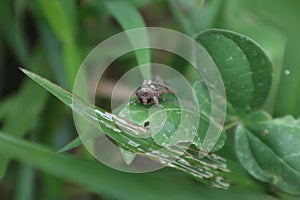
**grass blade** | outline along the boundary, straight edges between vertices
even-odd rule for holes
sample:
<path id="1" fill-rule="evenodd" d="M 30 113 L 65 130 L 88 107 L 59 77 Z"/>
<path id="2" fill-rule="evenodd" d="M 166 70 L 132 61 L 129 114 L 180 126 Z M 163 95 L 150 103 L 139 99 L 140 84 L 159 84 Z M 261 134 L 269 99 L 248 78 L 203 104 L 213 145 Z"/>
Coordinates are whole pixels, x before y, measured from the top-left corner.
<path id="1" fill-rule="evenodd" d="M 35 126 L 42 111 L 46 103 L 48 98 L 48 94 L 43 90 L 35 85 L 30 81 L 26 80 L 19 93 L 15 95 L 8 98 L 1 102 L 0 107 L 0 120 L 2 117 L 3 121 L 2 131 L 15 136 L 22 137 L 31 129 Z M 4 175 L 5 171 L 8 161 L 5 157 L 0 157 L 0 179 Z M 32 96 L 36 96 L 33 100 Z M 18 122 L 18 125 L 15 123 Z"/>
<path id="2" fill-rule="evenodd" d="M 226 189 L 230 186 L 223 176 L 229 171 L 222 158 L 212 156 L 202 160 L 186 152 L 182 157 L 179 150 L 180 146 L 173 146 L 169 148 L 161 148 L 151 137 L 143 138 L 134 136 L 137 135 L 150 135 L 149 130 L 141 126 L 137 125 L 118 116 L 107 112 L 99 108 L 95 108 L 91 105 L 84 102 L 79 98 L 69 92 L 45 79 L 35 74 L 24 69 L 21 69 L 24 73 L 43 87 L 80 115 L 91 125 L 98 129 L 101 127 L 105 134 L 118 143 L 119 146 L 134 153 L 141 153 L 162 164 L 168 163 L 167 166 L 171 167 L 184 172 L 190 175 L 201 182 L 210 186 Z M 88 135 L 88 140 L 99 135 Z M 174 158 L 180 158 L 173 162 Z M 128 130 L 128 132 L 124 132 L 123 129 Z"/>
<path id="3" fill-rule="evenodd" d="M 74 23 L 75 19 L 75 8 L 71 1 L 68 4 L 58 0 L 54 0 L 50 2 L 46 2 L 42 0 L 39 0 L 39 4 L 42 9 L 42 11 L 51 27 L 56 35 L 59 39 L 62 44 L 63 61 L 64 63 L 67 79 L 68 77 L 69 89 L 72 86 L 78 69 L 81 63 L 81 57 L 80 52 L 75 41 L 75 28 Z M 37 12 L 41 12 L 39 9 Z"/>
<path id="4" fill-rule="evenodd" d="M 34 171 L 32 167 L 28 165 L 22 165 L 18 167 L 20 168 L 19 169 L 17 185 L 15 189 L 15 193 L 14 200 L 29 200 L 33 199 L 34 193 L 33 195 L 34 177 Z"/>
<path id="5" fill-rule="evenodd" d="M 80 138 L 78 137 L 76 138 L 62 148 L 57 152 L 65 152 L 81 145 L 82 145 L 82 142 Z"/>
<path id="6" fill-rule="evenodd" d="M 61 1 L 57 0 L 48 1 L 38 0 L 39 4 L 46 18 L 56 34 L 61 41 L 66 42 L 74 39 L 75 38 L 70 38 L 73 34 L 74 29 L 71 24 L 71 22 L 66 13 L 64 9 Z"/>
<path id="7" fill-rule="evenodd" d="M 136 9 L 129 3 L 125 1 L 106 1 L 108 9 L 121 25 L 124 30 L 128 30 L 136 28 L 141 28 L 146 26 L 142 17 Z M 135 51 L 135 54 L 139 65 L 150 63 L 150 50 L 148 49 L 145 49 L 141 50 Z M 150 67 L 146 66 L 142 68 L 141 67 L 141 72 L 145 80 L 149 80 L 151 77 L 151 71 Z M 133 47 L 135 46 L 136 36 L 137 35 L 132 35 L 128 34 L 128 37 Z M 145 41 L 145 43 L 148 43 L 147 35 L 146 31 L 145 34 L 141 36 L 139 36 L 145 38 L 141 41 Z"/>
<path id="8" fill-rule="evenodd" d="M 156 199 L 160 200 L 171 199 L 175 200 L 188 199 L 194 200 L 217 199 L 238 199 L 242 198 L 246 200 L 264 200 L 268 197 L 269 200 L 275 200 L 271 197 L 257 192 L 233 189 L 229 191 L 213 190 L 205 187 L 201 187 L 193 181 L 183 176 L 164 170 L 156 173 L 140 174 L 136 174 L 122 173 L 109 168 L 102 165 L 98 162 L 90 161 L 64 154 L 59 154 L 43 146 L 7 135 L 0 132 L 0 154 L 13 158 L 21 162 L 27 163 L 42 171 L 72 182 L 79 184 L 88 189 L 100 194 L 108 195 L 113 198 L 125 200 L 151 200 Z M 173 183 L 176 179 L 176 184 Z"/>

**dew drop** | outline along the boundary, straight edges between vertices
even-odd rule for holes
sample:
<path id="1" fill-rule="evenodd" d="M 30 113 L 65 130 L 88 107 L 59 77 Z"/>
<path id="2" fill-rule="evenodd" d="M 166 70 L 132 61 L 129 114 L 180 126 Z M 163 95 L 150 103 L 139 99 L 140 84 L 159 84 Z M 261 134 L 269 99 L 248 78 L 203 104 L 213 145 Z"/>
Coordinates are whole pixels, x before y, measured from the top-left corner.
<path id="1" fill-rule="evenodd" d="M 286 75 L 290 75 L 291 72 L 289 71 L 291 70 L 284 70 L 283 74 L 284 72 L 284 75 L 288 76 Z"/>

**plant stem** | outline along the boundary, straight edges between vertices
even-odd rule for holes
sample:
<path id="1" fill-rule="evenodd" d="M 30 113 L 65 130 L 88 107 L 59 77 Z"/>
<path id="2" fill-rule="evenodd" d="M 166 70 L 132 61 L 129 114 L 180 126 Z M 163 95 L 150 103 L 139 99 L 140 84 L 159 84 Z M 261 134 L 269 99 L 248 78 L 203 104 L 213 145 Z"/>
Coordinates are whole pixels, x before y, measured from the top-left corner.
<path id="1" fill-rule="evenodd" d="M 224 126 L 223 130 L 225 131 L 234 127 L 240 123 L 240 122 L 241 121 L 237 120 L 235 121 L 234 121 L 231 123 L 225 126 Z"/>

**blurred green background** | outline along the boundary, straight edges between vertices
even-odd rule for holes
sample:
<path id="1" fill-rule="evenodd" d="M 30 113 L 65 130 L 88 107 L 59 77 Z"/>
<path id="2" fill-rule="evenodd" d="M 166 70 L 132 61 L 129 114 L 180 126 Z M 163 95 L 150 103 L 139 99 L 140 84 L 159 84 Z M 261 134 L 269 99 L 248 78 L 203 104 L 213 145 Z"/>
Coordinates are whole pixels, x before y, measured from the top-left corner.
<path id="1" fill-rule="evenodd" d="M 170 28 L 192 36 L 208 28 L 224 28 L 244 34 L 254 39 L 264 48 L 274 64 L 274 81 L 272 91 L 265 108 L 276 117 L 290 114 L 299 118 L 300 86 L 300 42 L 298 38 L 300 34 L 300 1 L 292 0 L 155 0 L 105 1 L 101 0 L 0 0 L 0 131 L 5 134 L 31 141 L 34 148 L 46 148 L 44 157 L 54 162 L 53 165 L 69 167 L 70 174 L 46 164 L 41 160 L 34 159 L 34 152 L 23 152 L 32 159 L 22 157 L 22 149 L 17 148 L 18 142 L 7 143 L 9 151 L 21 152 L 12 162 L 0 150 L 0 199 L 142 199 L 230 199 L 234 198 L 253 199 L 293 199 L 285 194 L 273 194 L 271 190 L 257 182 L 234 187 L 228 191 L 211 189 L 174 170 L 166 169 L 157 172 L 141 175 L 121 173 L 108 168 L 99 163 L 91 165 L 84 163 L 93 160 L 82 146 L 68 152 L 76 156 L 57 155 L 56 151 L 60 149 L 77 136 L 72 119 L 71 111 L 56 99 L 22 74 L 18 67 L 26 68 L 37 73 L 70 90 L 77 70 L 83 60 L 91 50 L 103 40 L 126 29 L 144 26 L 154 26 Z M 119 60 L 118 65 L 130 66 L 136 60 L 132 55 Z M 119 71 L 108 72 L 108 80 L 121 76 Z M 89 170 L 92 178 L 80 176 L 81 170 Z M 109 99 L 103 97 L 101 107 L 109 108 Z M 188 77 L 190 71 L 174 66 Z M 72 168 L 77 159 L 81 159 L 77 167 Z M 68 159 L 73 160 L 67 165 L 63 165 Z M 176 59 L 168 64 L 176 63 Z"/>

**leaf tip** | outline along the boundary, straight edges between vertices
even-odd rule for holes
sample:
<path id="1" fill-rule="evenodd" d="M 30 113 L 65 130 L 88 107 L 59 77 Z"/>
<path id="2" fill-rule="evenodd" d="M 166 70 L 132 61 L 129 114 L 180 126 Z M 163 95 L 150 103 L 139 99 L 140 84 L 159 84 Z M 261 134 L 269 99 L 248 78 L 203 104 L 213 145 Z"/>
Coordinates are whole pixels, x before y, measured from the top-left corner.
<path id="1" fill-rule="evenodd" d="M 18 67 L 20 71 L 21 70 L 24 74 L 28 75 L 30 72 L 24 68 L 20 67 Z"/>

